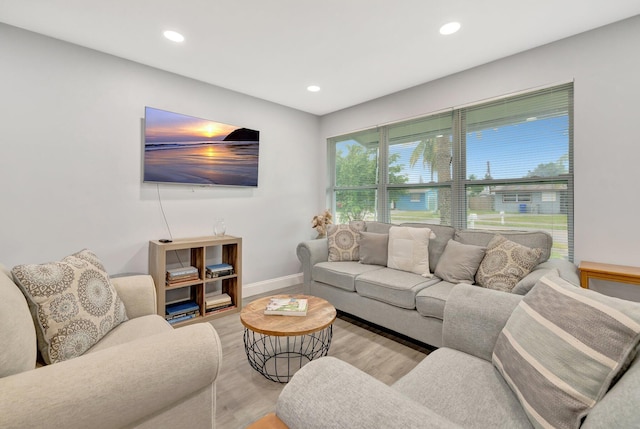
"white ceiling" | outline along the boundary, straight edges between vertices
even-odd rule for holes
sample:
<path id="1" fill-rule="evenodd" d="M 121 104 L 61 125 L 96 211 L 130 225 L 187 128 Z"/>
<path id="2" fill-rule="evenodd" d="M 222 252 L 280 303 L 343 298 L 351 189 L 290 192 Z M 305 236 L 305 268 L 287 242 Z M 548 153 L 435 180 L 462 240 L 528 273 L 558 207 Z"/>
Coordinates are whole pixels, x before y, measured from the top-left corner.
<path id="1" fill-rule="evenodd" d="M 335 111 L 629 17 L 640 14 L 640 0 L 540 0 L 529 2 L 513 0 L 59 0 L 0 0 L 0 22 L 19 27 L 318 115 Z M 461 22 L 463 29 L 451 36 L 441 36 L 438 31 L 441 25 L 453 20 Z M 179 31 L 187 38 L 183 44 L 176 44 L 163 38 L 162 32 L 167 29 Z M 305 88 L 313 83 L 322 87 L 319 93 L 310 93 Z"/>

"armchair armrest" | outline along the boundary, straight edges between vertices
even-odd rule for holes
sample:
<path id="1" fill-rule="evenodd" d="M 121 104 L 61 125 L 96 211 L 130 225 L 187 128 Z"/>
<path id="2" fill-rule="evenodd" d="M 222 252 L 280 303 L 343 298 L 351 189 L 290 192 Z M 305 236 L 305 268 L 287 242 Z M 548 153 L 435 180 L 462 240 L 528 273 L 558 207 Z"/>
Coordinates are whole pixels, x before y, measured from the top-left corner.
<path id="1" fill-rule="evenodd" d="M 221 366 L 221 346 L 215 329 L 209 324 L 203 323 L 189 326 L 116 346 L 69 360 L 0 379 L 0 414 L 3 428 L 58 427 L 68 429 L 129 427 L 144 418 L 182 401 L 199 391 L 213 387 Z"/>
<path id="2" fill-rule="evenodd" d="M 443 323 L 443 346 L 454 349 L 491 361 L 492 352 L 498 337 L 511 314 L 521 300 L 523 296 L 466 284 L 458 284 L 452 290 L 445 305 Z"/>
<path id="3" fill-rule="evenodd" d="M 122 300 L 126 309 L 128 318 L 131 319 L 142 316 L 156 314 L 156 306 L 157 306 L 155 285 L 152 277 L 148 275 L 133 275 L 135 276 L 118 277 L 110 279 L 119 296 Z"/>
<path id="4" fill-rule="evenodd" d="M 327 239 L 317 239 L 313 240 L 310 240 L 299 243 L 297 247 L 297 256 L 302 264 L 304 284 L 306 285 L 310 284 L 312 279 L 311 274 L 311 270 L 314 265 L 320 262 L 324 262 L 328 261 L 328 248 Z"/>
<path id="5" fill-rule="evenodd" d="M 291 429 L 315 429 L 338 428 L 362 429 L 377 428 L 460 428 L 456 424 L 446 419 L 351 365 L 332 357 L 324 357 L 309 363 L 299 370 L 280 394 L 276 407 L 276 415 Z"/>

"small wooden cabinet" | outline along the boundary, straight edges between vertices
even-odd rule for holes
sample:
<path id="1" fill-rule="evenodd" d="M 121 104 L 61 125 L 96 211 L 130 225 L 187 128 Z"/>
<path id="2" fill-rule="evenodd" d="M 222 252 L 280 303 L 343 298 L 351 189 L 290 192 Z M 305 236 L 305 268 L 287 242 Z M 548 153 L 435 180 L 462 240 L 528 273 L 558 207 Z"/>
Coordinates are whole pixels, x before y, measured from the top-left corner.
<path id="1" fill-rule="evenodd" d="M 155 283 L 157 294 L 157 313 L 164 317 L 166 313 L 166 304 L 174 302 L 178 302 L 186 300 L 193 301 L 199 306 L 199 314 L 190 319 L 173 324 L 176 327 L 214 319 L 232 313 L 239 312 L 242 307 L 242 238 L 224 235 L 179 239 L 166 243 L 155 240 L 149 242 L 149 272 Z M 167 282 L 167 269 L 188 267 L 193 265 L 197 270 L 198 278 L 174 284 Z M 231 297 L 231 306 L 210 312 L 206 311 L 206 294 L 225 293 Z M 214 278 L 206 278 L 206 266 L 219 263 L 231 264 L 234 270 L 233 274 Z"/>

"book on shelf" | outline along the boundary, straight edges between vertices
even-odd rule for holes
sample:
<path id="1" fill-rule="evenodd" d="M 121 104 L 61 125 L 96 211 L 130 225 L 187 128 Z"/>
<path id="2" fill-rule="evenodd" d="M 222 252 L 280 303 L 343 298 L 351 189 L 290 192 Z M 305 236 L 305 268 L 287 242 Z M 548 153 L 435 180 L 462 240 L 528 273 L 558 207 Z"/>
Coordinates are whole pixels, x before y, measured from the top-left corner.
<path id="1" fill-rule="evenodd" d="M 185 315 L 168 320 L 167 319 L 168 323 L 173 324 L 180 322 L 182 322 L 196 317 L 196 315 L 194 314 L 187 314 L 189 315 Z"/>
<path id="2" fill-rule="evenodd" d="M 167 270 L 167 277 L 176 277 L 193 274 L 198 274 L 198 271 L 196 267 L 190 266 L 188 267 L 180 267 Z"/>
<path id="3" fill-rule="evenodd" d="M 166 282 L 167 286 L 171 286 L 178 285 L 183 283 L 192 281 L 197 280 L 199 280 L 199 276 L 195 275 L 192 276 L 184 277 L 176 279 L 168 280 Z"/>
<path id="4" fill-rule="evenodd" d="M 207 307 L 205 311 L 207 314 L 221 310 L 228 308 L 233 307 L 233 304 L 231 303 L 227 303 L 229 304 L 225 304 L 217 306 Z"/>
<path id="5" fill-rule="evenodd" d="M 230 296 L 226 293 L 212 293 L 205 296 L 205 306 L 206 312 L 210 312 L 218 310 L 232 306 L 232 301 Z"/>
<path id="6" fill-rule="evenodd" d="M 171 321 L 175 319 L 180 319 L 184 320 L 184 316 L 190 316 L 190 318 L 195 317 L 199 314 L 199 310 L 195 310 L 187 312 L 179 313 L 178 313 L 171 315 L 165 315 L 165 320 L 170 321 Z"/>
<path id="7" fill-rule="evenodd" d="M 192 280 L 198 280 L 199 276 L 197 268 L 192 266 L 188 267 L 183 267 L 167 270 L 166 275 L 166 281 L 170 284 Z"/>
<path id="8" fill-rule="evenodd" d="M 232 265 L 224 263 L 208 265 L 207 264 L 205 274 L 207 278 L 213 278 L 231 275 L 234 274 L 234 269 Z"/>
<path id="9" fill-rule="evenodd" d="M 195 301 L 191 300 L 187 300 L 165 305 L 165 311 L 166 315 L 171 316 L 182 313 L 186 313 L 199 310 L 199 305 Z"/>
<path id="10" fill-rule="evenodd" d="M 266 307 L 264 313 L 266 315 L 300 316 L 306 316 L 308 304 L 308 300 L 299 298 L 271 298 Z"/>
<path id="11" fill-rule="evenodd" d="M 231 303 L 231 297 L 226 293 L 213 293 L 205 295 L 205 303 L 207 307 L 210 306 L 225 304 Z"/>

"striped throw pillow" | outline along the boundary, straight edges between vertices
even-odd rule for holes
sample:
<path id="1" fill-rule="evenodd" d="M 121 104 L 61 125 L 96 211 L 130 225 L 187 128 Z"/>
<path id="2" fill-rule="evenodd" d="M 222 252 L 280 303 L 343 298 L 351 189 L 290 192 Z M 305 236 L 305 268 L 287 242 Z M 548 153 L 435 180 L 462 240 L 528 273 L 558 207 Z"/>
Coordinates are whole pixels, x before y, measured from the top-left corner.
<path id="1" fill-rule="evenodd" d="M 542 278 L 523 299 L 513 312 L 498 339 L 493 352 L 493 363 L 515 393 L 534 427 L 541 428 L 578 428 L 583 418 L 605 394 L 615 379 L 622 374 L 633 357 L 640 338 L 640 304 L 611 297 L 572 285 L 554 274 Z"/>

